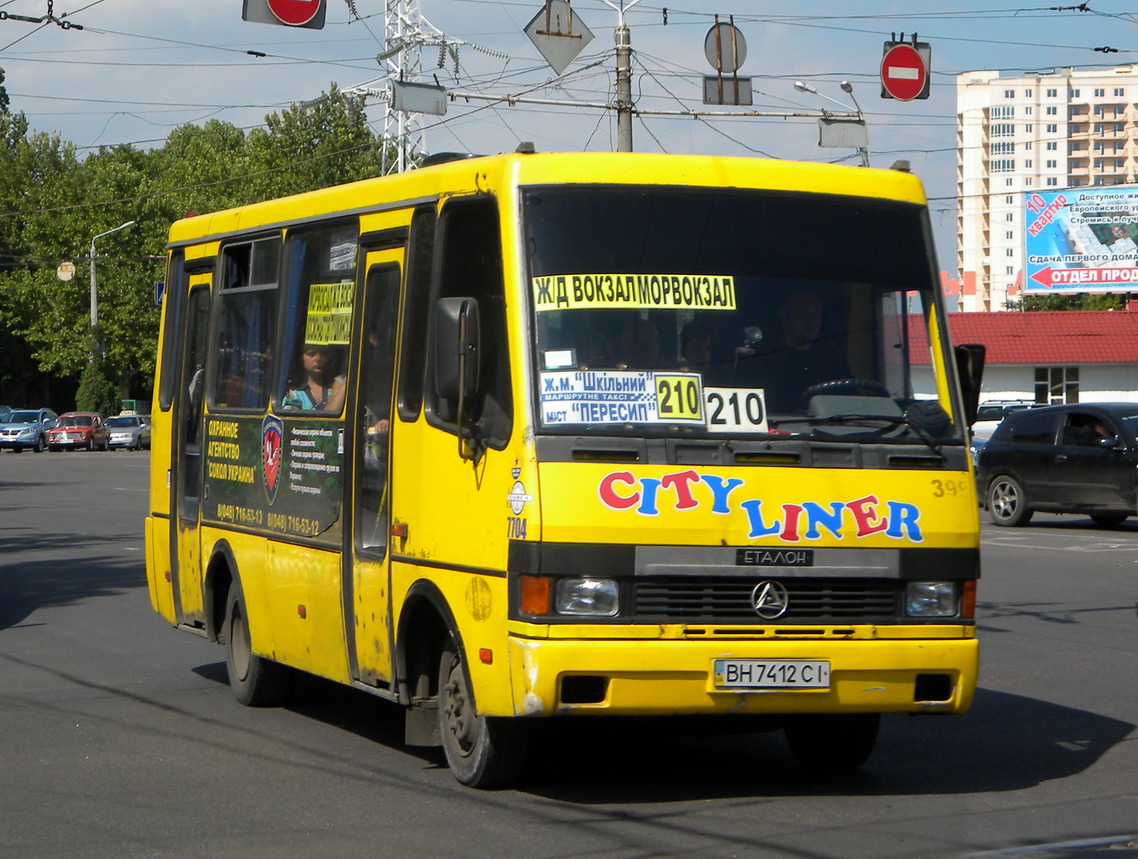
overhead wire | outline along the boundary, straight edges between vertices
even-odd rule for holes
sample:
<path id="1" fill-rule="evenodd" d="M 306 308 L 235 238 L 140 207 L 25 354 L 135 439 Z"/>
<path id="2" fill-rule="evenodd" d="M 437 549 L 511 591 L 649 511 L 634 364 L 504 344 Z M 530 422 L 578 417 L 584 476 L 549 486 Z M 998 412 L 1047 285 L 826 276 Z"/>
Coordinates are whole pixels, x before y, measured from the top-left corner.
<path id="1" fill-rule="evenodd" d="M 951 12 L 908 13 L 901 15 L 782 16 L 735 16 L 740 23 L 754 22 L 800 26 L 806 25 L 826 27 L 821 21 L 848 19 L 875 20 L 889 20 L 895 18 L 931 18 L 939 16 L 947 19 L 950 15 L 958 20 L 966 19 L 970 16 L 964 12 Z M 508 68 L 513 58 L 505 63 L 501 68 L 487 75 L 472 75 L 465 84 L 473 88 L 485 90 L 512 80 L 522 84 L 527 76 L 539 71 L 545 67 L 541 65 L 530 65 L 523 67 Z M 919 117 L 893 118 L 888 114 L 875 112 L 867 115 L 874 117 L 874 126 L 909 127 L 926 127 L 942 120 L 945 125 L 956 121 L 954 116 L 935 117 L 935 115 L 923 114 Z M 583 86 L 589 78 L 583 76 L 574 78 L 572 82 L 560 76 L 555 77 L 534 86 L 529 91 L 546 87 L 559 89 L 577 97 L 587 97 L 596 91 Z M 208 45 L 200 43 L 149 36 L 141 36 L 108 29 L 89 29 L 94 33 L 152 39 L 157 39 L 163 43 L 185 47 L 201 48 L 244 53 L 244 49 L 230 46 Z M 658 87 L 666 92 L 665 96 L 646 95 L 642 87 L 644 82 L 640 82 L 639 100 L 650 98 L 662 98 L 671 99 L 680 104 L 685 104 L 683 100 L 670 91 L 663 81 L 664 75 L 683 77 L 683 71 L 663 70 L 650 71 L 641 63 L 645 74 L 651 78 Z M 314 63 L 354 68 L 347 64 L 357 62 L 357 57 L 346 61 L 341 57 L 336 60 L 326 60 L 292 56 L 284 52 L 278 53 L 273 52 L 272 62 L 277 65 L 301 64 Z M 279 107 L 282 103 L 267 105 L 164 105 L 169 110 L 200 110 L 204 108 L 211 110 L 213 115 L 230 110 L 253 109 L 263 109 L 267 107 Z M 697 120 L 706 127 L 713 129 L 716 133 L 748 151 L 772 157 L 769 153 L 755 148 L 733 138 L 715 127 L 716 123 L 734 120 L 728 113 L 714 119 L 701 117 Z M 459 140 L 454 127 L 457 123 L 479 111 L 466 111 L 457 116 L 434 123 L 429 127 L 444 126 Z M 517 138 L 517 133 L 512 129 L 500 110 L 501 101 L 509 101 L 507 97 L 502 97 L 497 104 L 490 106 L 489 113 L 497 117 L 502 126 L 509 129 L 512 135 Z M 977 18 L 983 17 L 990 18 L 997 12 L 1013 17 L 1032 10 L 1017 9 L 1015 10 L 989 10 L 982 16 L 973 11 L 972 17 Z M 924 150 L 919 149 L 889 150 L 893 152 L 923 152 L 928 153 L 948 151 L 937 147 L 931 147 Z M 563 111 L 555 110 L 546 106 L 531 112 L 539 114 L 562 115 Z M 498 0 L 494 0 L 493 5 L 504 6 L 509 5 L 521 8 L 531 8 L 529 3 L 518 3 L 506 4 Z M 112 113 L 108 119 L 108 123 L 116 117 L 135 115 L 135 111 L 128 112 L 119 110 Z M 841 32 L 871 32 L 847 27 L 828 27 Z M 585 142 L 591 142 L 605 115 L 603 112 L 597 124 Z M 712 19 L 709 13 L 693 13 L 693 16 L 702 16 L 701 20 L 705 23 Z M 161 102 L 147 102 L 142 104 L 152 107 L 162 106 Z M 605 96 L 611 93 L 611 81 L 606 83 Z M 763 94 L 776 100 L 790 101 L 776 95 Z M 642 12 L 650 11 L 650 7 L 637 7 L 637 11 Z M 769 79 L 786 79 L 787 76 L 765 76 Z M 219 67 L 236 64 L 214 63 L 204 67 L 215 65 Z M 960 39 L 964 41 L 988 42 L 992 40 Z M 689 14 L 681 10 L 673 10 L 673 16 L 680 14 Z M 640 116 L 640 123 L 647 127 L 646 119 Z M 147 65 L 135 63 L 125 63 L 124 66 Z M 353 22 L 349 21 L 339 26 L 348 26 Z M 1087 46 L 1063 46 L 1067 47 L 1084 48 Z M 593 77 L 594 79 L 604 72 L 598 72 Z M 612 51 L 607 51 L 602 56 L 610 55 Z M 244 128 L 260 127 L 255 124 Z M 476 0 L 463 0 L 463 2 L 476 2 Z M 638 57 L 645 52 L 636 51 Z M 1002 39 L 1000 44 L 1010 44 Z M 376 35 L 369 31 L 374 40 Z M 252 67 L 257 63 L 247 63 Z M 108 100 L 108 103 L 121 103 Z M 684 68 L 677 65 L 678 70 Z M 152 64 L 158 66 L 164 64 Z"/>

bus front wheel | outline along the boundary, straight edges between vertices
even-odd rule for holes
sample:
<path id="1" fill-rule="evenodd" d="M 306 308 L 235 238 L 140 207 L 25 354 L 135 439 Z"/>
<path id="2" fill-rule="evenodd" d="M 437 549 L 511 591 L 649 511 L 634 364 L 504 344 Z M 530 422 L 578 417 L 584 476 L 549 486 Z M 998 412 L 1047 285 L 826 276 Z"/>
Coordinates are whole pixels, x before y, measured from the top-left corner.
<path id="1" fill-rule="evenodd" d="M 519 776 L 524 765 L 527 740 L 527 726 L 515 719 L 485 717 L 477 712 L 463 660 L 456 645 L 449 637 L 440 658 L 438 701 L 439 727 L 447 763 L 457 781 L 469 787 L 488 789 L 507 786 Z"/>
<path id="2" fill-rule="evenodd" d="M 286 700 L 291 684 L 291 673 L 287 667 L 255 655 L 252 651 L 245 607 L 238 585 L 234 584 L 229 590 L 223 633 L 229 682 L 236 698 L 243 705 L 261 707 L 277 706 Z"/>
<path id="3" fill-rule="evenodd" d="M 858 768 L 869 758 L 875 746 L 880 722 L 880 714 L 855 713 L 851 714 L 811 714 L 792 717 L 787 721 L 784 730 L 790 749 L 799 763 L 808 768 L 818 770 L 849 770 Z"/>

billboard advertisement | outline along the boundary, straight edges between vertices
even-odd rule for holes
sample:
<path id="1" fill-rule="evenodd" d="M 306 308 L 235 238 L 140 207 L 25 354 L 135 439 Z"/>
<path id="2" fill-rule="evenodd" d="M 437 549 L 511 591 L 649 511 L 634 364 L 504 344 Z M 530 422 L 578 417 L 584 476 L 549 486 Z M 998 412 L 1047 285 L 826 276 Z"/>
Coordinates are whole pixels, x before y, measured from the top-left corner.
<path id="1" fill-rule="evenodd" d="M 1138 186 L 1090 186 L 1054 192 L 1025 194 L 1025 242 L 1026 262 L 1025 295 L 1059 293 L 1138 291 Z"/>

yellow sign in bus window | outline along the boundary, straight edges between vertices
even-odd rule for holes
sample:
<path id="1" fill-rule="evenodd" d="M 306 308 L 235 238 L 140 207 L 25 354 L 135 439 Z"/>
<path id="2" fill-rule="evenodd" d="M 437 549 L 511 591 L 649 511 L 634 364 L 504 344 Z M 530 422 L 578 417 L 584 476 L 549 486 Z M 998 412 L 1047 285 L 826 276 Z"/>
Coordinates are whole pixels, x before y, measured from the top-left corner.
<path id="1" fill-rule="evenodd" d="M 328 345 L 348 345 L 350 341 L 352 308 L 354 292 L 354 283 L 341 283 L 313 284 L 309 287 L 308 303 L 304 342 L 309 344 Z"/>
<path id="2" fill-rule="evenodd" d="M 617 274 L 601 273 L 539 276 L 532 278 L 534 305 L 537 311 L 576 309 L 655 309 L 734 310 L 736 306 L 734 279 L 729 275 L 677 274 Z"/>

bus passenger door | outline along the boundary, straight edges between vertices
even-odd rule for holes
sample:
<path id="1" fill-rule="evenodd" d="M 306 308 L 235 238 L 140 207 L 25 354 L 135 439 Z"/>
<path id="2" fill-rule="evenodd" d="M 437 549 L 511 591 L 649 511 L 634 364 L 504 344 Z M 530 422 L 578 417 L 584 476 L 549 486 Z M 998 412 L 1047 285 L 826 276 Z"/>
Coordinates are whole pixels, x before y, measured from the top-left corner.
<path id="1" fill-rule="evenodd" d="M 404 250 L 402 246 L 367 253 L 362 312 L 362 329 L 358 344 L 356 396 L 351 403 L 352 437 L 350 480 L 345 482 L 350 501 L 345 530 L 344 606 L 351 676 L 371 686 L 388 687 L 392 678 L 390 611 L 389 539 L 391 527 L 389 469 L 397 421 L 391 419 L 398 309 Z M 406 237 L 406 230 L 390 232 Z"/>
<path id="2" fill-rule="evenodd" d="M 191 287 L 187 305 L 185 339 L 178 387 L 174 399 L 171 491 L 176 510 L 172 518 L 171 561 L 176 617 L 179 623 L 191 624 L 204 621 L 203 584 L 201 565 L 200 508 L 202 465 L 203 408 L 205 393 L 205 369 L 209 328 L 210 294 L 208 284 Z"/>

